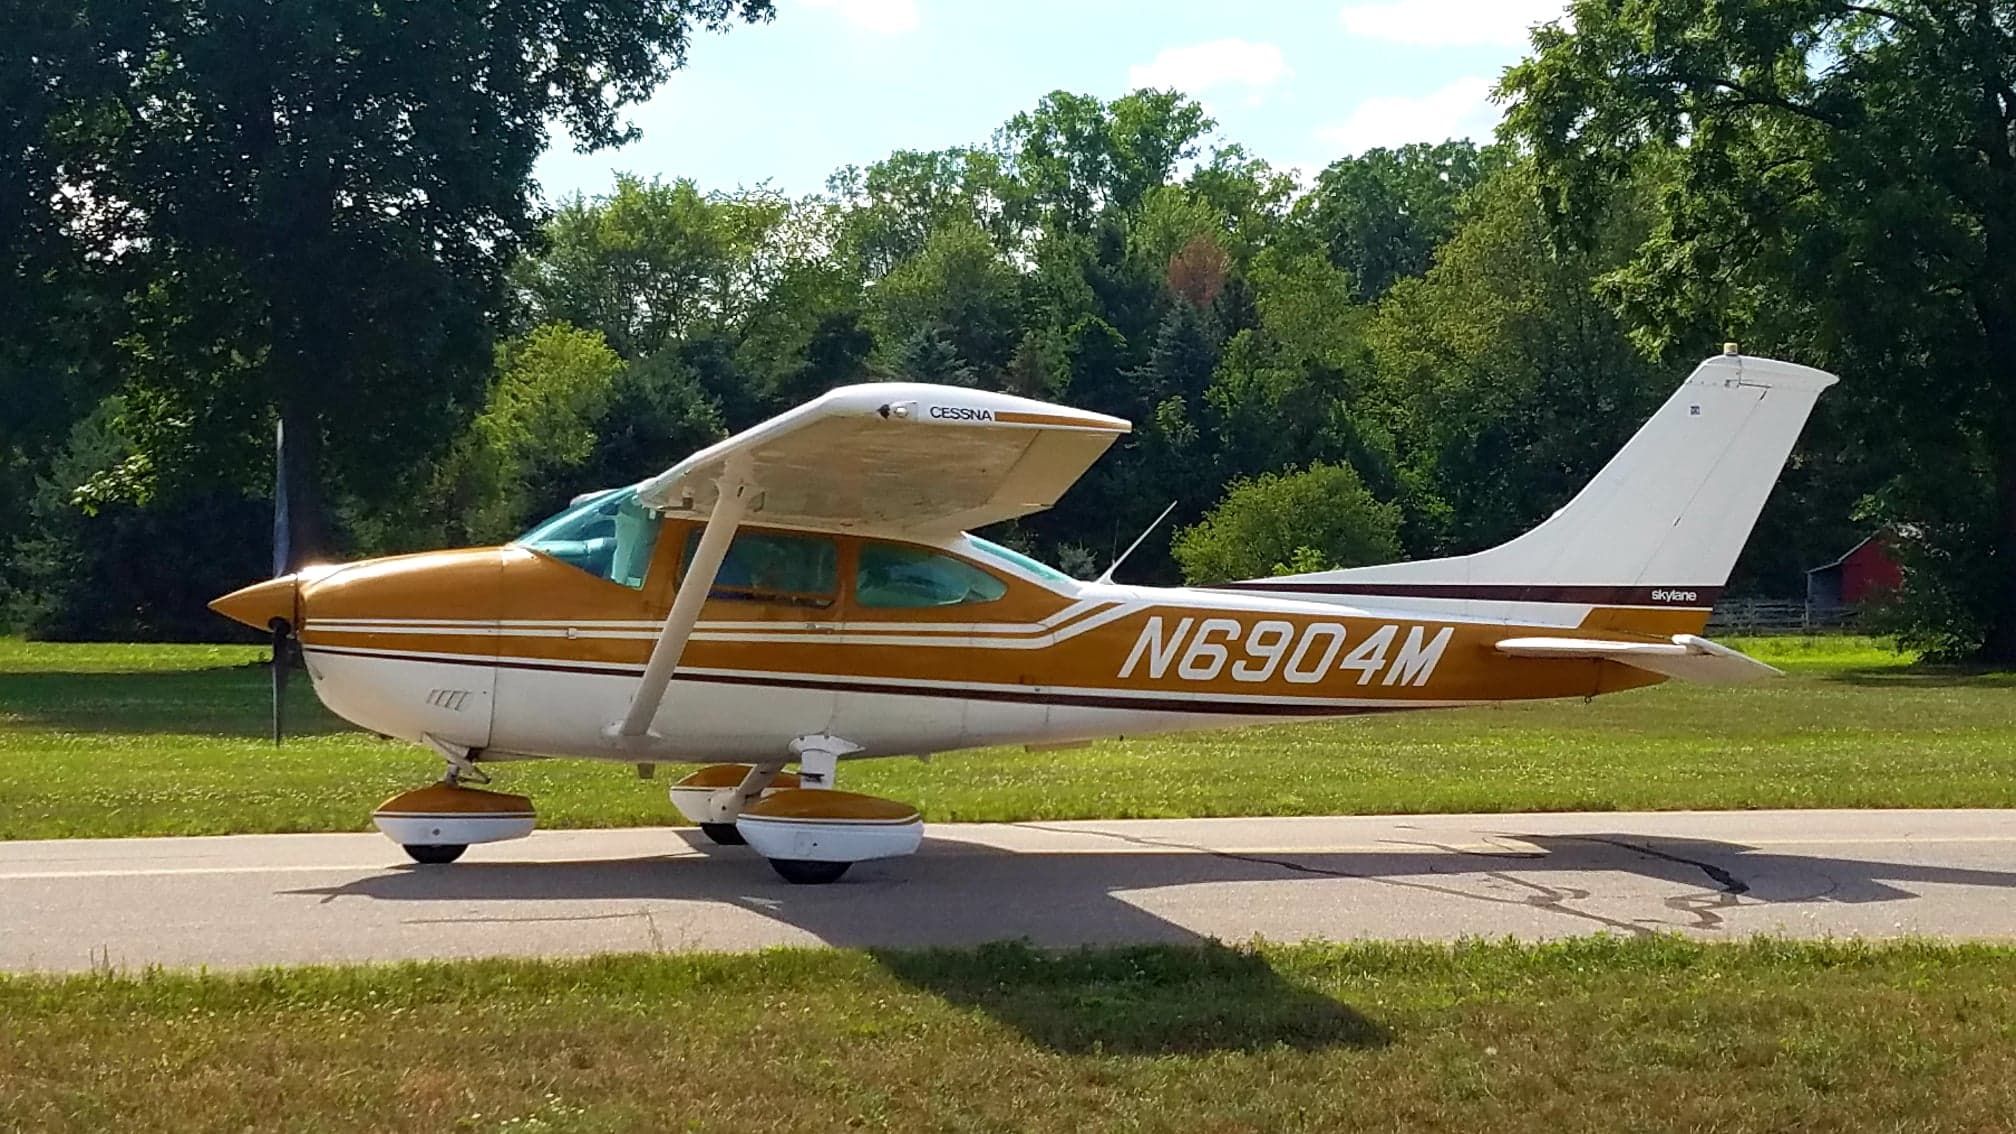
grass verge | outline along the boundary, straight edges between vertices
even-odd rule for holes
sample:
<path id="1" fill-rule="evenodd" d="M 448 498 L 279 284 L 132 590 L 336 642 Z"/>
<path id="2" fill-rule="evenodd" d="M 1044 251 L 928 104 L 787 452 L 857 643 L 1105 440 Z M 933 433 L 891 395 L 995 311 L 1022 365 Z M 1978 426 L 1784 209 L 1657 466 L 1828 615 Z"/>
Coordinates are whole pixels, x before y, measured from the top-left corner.
<path id="1" fill-rule="evenodd" d="M 1927 669 L 1867 638 L 1760 639 L 1738 644 L 1790 672 L 1788 679 L 1729 690 L 1674 683 L 1583 703 L 1552 702 L 1219 731 L 1040 752 L 998 748 L 951 754 L 926 765 L 912 760 L 869 761 L 843 769 L 844 787 L 919 803 L 932 821 L 1219 815 L 1599 809 L 2016 806 L 2016 674 Z M 0 639 L 0 838 L 364 829 L 378 800 L 432 778 L 439 768 L 431 754 L 352 731 L 320 708 L 304 681 L 294 687 L 294 736 L 277 751 L 266 739 L 267 683 L 260 647 L 48 645 Z M 503 767 L 500 786 L 535 797 L 546 826 L 624 826 L 673 822 L 662 780 L 640 783 L 625 765 L 554 762 Z"/>
<path id="2" fill-rule="evenodd" d="M 750 956 L 627 956 L 568 962 L 494 962 L 284 970 L 229 977 L 180 974 L 0 979 L 0 1127 L 37 1130 L 400 1129 L 552 1131 L 922 1129 L 1011 1130 L 1985 1130 L 2016 1122 L 2016 949 L 1981 946 L 1797 944 L 1765 940 L 1729 945 L 1597 937 L 1555 944 L 1193 946 L 1050 953 L 1015 944 L 939 952 L 782 951 Z"/>

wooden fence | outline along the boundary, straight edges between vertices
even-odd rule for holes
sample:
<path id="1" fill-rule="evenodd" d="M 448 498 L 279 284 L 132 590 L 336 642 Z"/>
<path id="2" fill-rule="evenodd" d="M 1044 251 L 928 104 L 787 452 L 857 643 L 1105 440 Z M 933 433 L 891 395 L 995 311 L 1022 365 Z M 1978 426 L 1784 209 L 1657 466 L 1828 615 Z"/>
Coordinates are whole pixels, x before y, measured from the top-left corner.
<path id="1" fill-rule="evenodd" d="M 1856 610 L 1848 605 L 1811 606 L 1802 600 L 1752 599 L 1727 599 L 1715 606 L 1708 622 L 1708 631 L 1729 634 L 1808 632 L 1851 632 L 1857 627 Z"/>

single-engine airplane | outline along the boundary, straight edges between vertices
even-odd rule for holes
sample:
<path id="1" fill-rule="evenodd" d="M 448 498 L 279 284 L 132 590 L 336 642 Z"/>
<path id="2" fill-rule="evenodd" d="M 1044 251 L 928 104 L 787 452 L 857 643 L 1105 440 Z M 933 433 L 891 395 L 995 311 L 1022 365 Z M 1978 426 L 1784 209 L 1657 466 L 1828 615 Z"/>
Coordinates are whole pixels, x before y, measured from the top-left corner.
<path id="1" fill-rule="evenodd" d="M 915 852 L 923 829 L 916 808 L 835 788 L 840 761 L 1000 744 L 1052 745 L 1222 725 L 1604 694 L 1665 681 L 1739 682 L 1778 672 L 1698 634 L 1820 392 L 1837 380 L 1824 372 L 1734 351 L 1704 361 L 1577 496 L 1525 535 L 1472 555 L 1168 589 L 1080 581 L 966 531 L 1049 508 L 1130 425 L 1126 420 L 999 393 L 903 382 L 845 386 L 697 453 L 639 484 L 589 495 L 509 544 L 306 568 L 216 599 L 217 612 L 275 635 L 277 660 L 292 637 L 322 702 L 363 729 L 430 746 L 448 765 L 442 782 L 390 799 L 373 814 L 379 828 L 422 863 L 451 863 L 470 844 L 528 835 L 536 819 L 528 798 L 472 788 L 490 762 L 553 757 L 706 765 L 672 785 L 672 803 L 716 842 L 748 844 L 790 882 L 832 882 L 854 862 Z"/>

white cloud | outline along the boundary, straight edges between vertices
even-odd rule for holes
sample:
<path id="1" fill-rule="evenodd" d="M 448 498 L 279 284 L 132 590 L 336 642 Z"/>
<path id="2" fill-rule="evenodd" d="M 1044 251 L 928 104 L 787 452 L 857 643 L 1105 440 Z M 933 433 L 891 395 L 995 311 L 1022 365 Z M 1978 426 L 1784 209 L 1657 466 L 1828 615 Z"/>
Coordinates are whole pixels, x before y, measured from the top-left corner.
<path id="1" fill-rule="evenodd" d="M 1501 117 L 1501 111 L 1488 100 L 1494 82 L 1480 75 L 1460 79 L 1421 97 L 1391 96 L 1372 97 L 1358 104 L 1341 122 L 1317 129 L 1317 138 L 1341 153 L 1356 154 L 1375 147 L 1394 147 L 1415 142 L 1440 142 L 1455 137 L 1487 138 Z"/>
<path id="2" fill-rule="evenodd" d="M 896 35 L 915 30 L 920 22 L 915 0 L 803 0 L 806 6 L 813 9 L 832 11 L 854 27 L 879 35 Z"/>
<path id="3" fill-rule="evenodd" d="M 1523 48 L 1528 45 L 1530 27 L 1564 17 L 1565 0 L 1375 0 L 1345 4 L 1338 17 L 1346 32 L 1354 36 L 1414 45 L 1445 46 L 1493 45 Z"/>
<path id="4" fill-rule="evenodd" d="M 1293 75 L 1277 45 L 1232 38 L 1164 49 L 1150 62 L 1129 68 L 1128 87 L 1176 88 L 1194 96 L 1217 88 L 1240 87 L 1249 89 L 1248 105 L 1252 105 L 1261 92 Z"/>

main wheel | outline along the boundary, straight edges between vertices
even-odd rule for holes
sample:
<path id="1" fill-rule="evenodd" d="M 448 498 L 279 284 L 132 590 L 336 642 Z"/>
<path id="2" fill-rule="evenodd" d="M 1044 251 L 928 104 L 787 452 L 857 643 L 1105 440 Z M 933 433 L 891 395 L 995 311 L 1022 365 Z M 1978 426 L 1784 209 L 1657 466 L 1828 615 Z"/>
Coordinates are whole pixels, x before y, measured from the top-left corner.
<path id="1" fill-rule="evenodd" d="M 733 846 L 746 845 L 746 840 L 733 822 L 703 822 L 698 825 L 703 834 L 716 844 Z"/>
<path id="2" fill-rule="evenodd" d="M 847 872 L 851 864 L 846 862 L 838 862 L 786 859 L 769 859 L 769 863 L 781 878 L 793 884 L 824 884 L 834 882 Z"/>
<path id="3" fill-rule="evenodd" d="M 422 864 L 443 865 L 455 862 L 467 849 L 466 844 L 406 844 L 403 848 L 413 860 Z"/>

